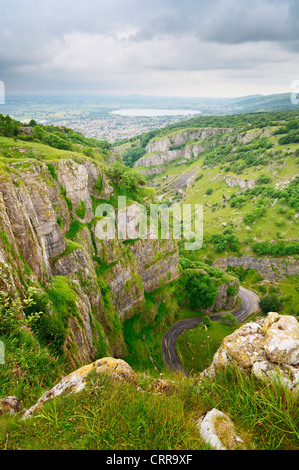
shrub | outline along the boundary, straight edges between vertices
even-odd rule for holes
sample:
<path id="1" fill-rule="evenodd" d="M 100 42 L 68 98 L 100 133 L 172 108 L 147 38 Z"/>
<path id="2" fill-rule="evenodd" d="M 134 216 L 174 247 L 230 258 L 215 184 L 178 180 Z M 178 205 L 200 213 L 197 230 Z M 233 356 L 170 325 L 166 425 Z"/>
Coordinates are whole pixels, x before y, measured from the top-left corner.
<path id="1" fill-rule="evenodd" d="M 238 239 L 236 235 L 233 234 L 231 229 L 226 229 L 223 234 L 216 234 L 212 235 L 211 240 L 211 241 L 214 245 L 215 249 L 216 252 L 220 253 L 228 249 L 229 249 L 235 252 L 239 250 L 239 246 L 240 244 Z"/>
<path id="2" fill-rule="evenodd" d="M 203 318 L 203 322 L 205 326 L 210 327 L 212 322 L 210 318 L 208 316 L 204 316 Z"/>
<path id="3" fill-rule="evenodd" d="M 52 178 L 56 180 L 57 181 L 58 179 L 55 169 L 54 165 L 50 163 L 51 164 L 47 164 L 48 169 L 50 174 L 51 174 Z"/>
<path id="4" fill-rule="evenodd" d="M 81 201 L 78 205 L 76 210 L 76 214 L 80 219 L 84 219 L 86 214 L 86 207 L 84 201 Z"/>
<path id="5" fill-rule="evenodd" d="M 221 316 L 221 322 L 225 323 L 230 325 L 237 324 L 237 320 L 235 316 L 233 314 L 229 313 L 228 313 Z"/>
<path id="6" fill-rule="evenodd" d="M 260 301 L 259 305 L 261 309 L 262 309 L 264 313 L 272 312 L 276 312 L 280 310 L 281 308 L 281 303 L 277 295 L 273 293 L 267 296 L 263 297 Z"/>
<path id="7" fill-rule="evenodd" d="M 94 190 L 95 190 L 100 193 L 102 192 L 103 186 L 103 180 L 101 175 L 99 173 L 97 177 L 97 182 L 94 186 Z"/>
<path id="8" fill-rule="evenodd" d="M 190 302 L 191 308 L 195 309 L 206 308 L 212 305 L 216 299 L 217 293 L 217 282 L 216 278 L 191 269 L 192 270 L 186 270 L 186 278 L 185 283 L 186 289 L 189 295 Z"/>
<path id="9" fill-rule="evenodd" d="M 290 242 L 280 241 L 275 243 L 265 242 L 256 242 L 252 245 L 252 249 L 256 254 L 260 255 L 285 256 L 290 255 L 299 254 L 299 242 L 295 241 Z"/>
<path id="10" fill-rule="evenodd" d="M 230 296 L 235 296 L 237 293 L 237 287 L 235 286 L 230 286 L 227 290 L 227 294 Z"/>

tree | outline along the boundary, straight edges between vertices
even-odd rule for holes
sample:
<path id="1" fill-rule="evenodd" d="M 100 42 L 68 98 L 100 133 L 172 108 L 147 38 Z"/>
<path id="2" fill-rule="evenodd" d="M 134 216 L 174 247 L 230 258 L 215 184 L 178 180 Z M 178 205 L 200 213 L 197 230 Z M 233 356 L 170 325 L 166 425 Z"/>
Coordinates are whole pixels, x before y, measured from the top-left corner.
<path id="1" fill-rule="evenodd" d="M 116 161 L 111 165 L 107 171 L 108 176 L 109 176 L 114 184 L 118 187 L 119 187 L 121 178 L 126 169 L 126 168 L 120 161 Z"/>
<path id="2" fill-rule="evenodd" d="M 145 180 L 143 176 L 137 171 L 125 166 L 120 162 L 116 160 L 110 167 L 107 172 L 109 176 L 113 182 L 119 189 L 125 193 L 132 191 L 136 191 L 139 186 L 145 184 Z"/>
<path id="3" fill-rule="evenodd" d="M 229 313 L 228 313 L 221 316 L 221 321 L 226 324 L 233 325 L 233 324 L 237 324 L 237 320 L 235 316 L 233 314 Z"/>
<path id="4" fill-rule="evenodd" d="M 203 318 L 203 322 L 206 327 L 210 327 L 212 322 L 211 323 L 211 318 L 210 320 L 209 316 L 204 316 Z"/>
<path id="5" fill-rule="evenodd" d="M 204 273 L 190 269 L 191 270 L 186 270 L 186 284 L 185 282 L 186 289 L 189 295 L 191 308 L 195 309 L 206 308 L 213 304 L 217 295 L 217 282 L 216 278 L 205 273 Z"/>
<path id="6" fill-rule="evenodd" d="M 261 299 L 259 305 L 261 309 L 262 309 L 264 313 L 272 312 L 276 312 L 280 310 L 281 308 L 281 303 L 277 295 L 273 293 L 266 296 Z"/>

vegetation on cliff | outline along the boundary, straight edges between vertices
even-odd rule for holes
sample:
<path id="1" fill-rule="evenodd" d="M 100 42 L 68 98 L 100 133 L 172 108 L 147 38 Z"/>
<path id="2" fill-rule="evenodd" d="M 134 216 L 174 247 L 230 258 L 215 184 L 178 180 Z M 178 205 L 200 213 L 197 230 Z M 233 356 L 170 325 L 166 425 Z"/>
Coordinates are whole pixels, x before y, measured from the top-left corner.
<path id="1" fill-rule="evenodd" d="M 125 358 L 138 372 L 138 386 L 145 392 L 141 393 L 130 385 L 116 382 L 107 377 L 94 379 L 84 395 L 55 400 L 30 422 L 4 417 L 0 418 L 0 447 L 10 449 L 50 448 L 139 449 L 202 449 L 206 447 L 198 437 L 193 420 L 201 414 L 222 402 L 224 411 L 235 415 L 242 435 L 252 448 L 296 448 L 296 411 L 293 397 L 279 387 L 266 387 L 255 378 L 242 376 L 231 370 L 218 374 L 214 382 L 199 383 L 196 377 L 189 380 L 166 371 L 161 354 L 161 341 L 166 330 L 178 320 L 202 316 L 221 310 L 231 311 L 237 304 L 238 282 L 251 288 L 261 296 L 261 307 L 266 313 L 272 305 L 283 313 L 298 315 L 298 280 L 295 271 L 298 252 L 298 178 L 294 177 L 298 162 L 298 112 L 292 112 L 199 118 L 133 138 L 123 154 L 125 167 L 108 143 L 89 139 L 69 129 L 30 123 L 26 126 L 0 114 L 0 337 L 5 344 L 6 363 L 0 366 L 0 396 L 17 395 L 24 407 L 29 405 L 63 375 L 79 366 L 108 355 Z M 117 209 L 118 195 L 126 195 L 128 205 L 139 202 L 148 208 L 150 203 L 159 200 L 171 206 L 176 203 L 204 203 L 204 247 L 196 253 L 184 250 L 184 240 L 150 240 L 146 246 L 140 238 L 108 241 L 96 239 L 96 227 L 101 218 L 96 215 L 96 207 L 104 202 Z M 223 338 L 235 330 L 235 324 L 214 324 L 206 319 L 201 327 L 180 339 L 179 349 L 189 368 L 197 372 L 206 368 Z M 170 140 L 169 152 L 188 152 L 158 167 L 130 168 L 147 155 L 148 145 L 165 138 Z M 255 267 L 245 267 L 230 260 L 245 256 L 270 259 L 274 275 L 269 279 Z M 152 393 L 148 374 L 166 377 L 174 385 L 166 394 Z M 197 137 L 188 139 L 189 129 L 221 128 L 219 135 L 213 131 L 202 147 Z M 285 266 L 284 279 L 272 257 Z M 219 260 L 228 260 L 224 270 L 215 266 Z M 183 144 L 171 139 L 180 135 L 186 131 Z"/>

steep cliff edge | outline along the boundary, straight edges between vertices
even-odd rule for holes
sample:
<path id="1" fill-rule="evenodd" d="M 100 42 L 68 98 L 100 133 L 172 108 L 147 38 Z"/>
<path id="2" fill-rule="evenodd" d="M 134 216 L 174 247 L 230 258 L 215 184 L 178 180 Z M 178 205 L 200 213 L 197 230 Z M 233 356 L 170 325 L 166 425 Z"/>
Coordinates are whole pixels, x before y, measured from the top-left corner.
<path id="1" fill-rule="evenodd" d="M 234 130 L 230 128 L 211 128 L 190 129 L 174 132 L 162 138 L 153 139 L 146 147 L 147 154 L 138 160 L 135 164 L 136 167 L 143 166 L 147 167 L 161 165 L 182 158 L 189 160 L 195 157 L 197 157 L 206 150 L 215 146 L 215 141 L 212 139 L 224 135 L 229 134 Z"/>
<path id="2" fill-rule="evenodd" d="M 137 242 L 132 245 L 116 240 L 98 240 L 95 235 L 96 219 L 94 212 L 96 205 L 109 200 L 115 191 L 106 175 L 104 165 L 86 159 L 70 158 L 47 163 L 34 161 L 8 165 L 0 175 L 0 285 L 5 291 L 24 298 L 30 286 L 36 289 L 37 308 L 41 308 L 43 323 L 43 339 L 53 346 L 61 347 L 73 366 L 84 364 L 108 353 L 121 358 L 126 352 L 122 325 L 125 320 L 141 310 L 145 301 L 144 292 L 154 290 L 162 277 L 166 283 L 178 276 L 178 253 L 176 241 L 170 239 L 167 243 Z"/>

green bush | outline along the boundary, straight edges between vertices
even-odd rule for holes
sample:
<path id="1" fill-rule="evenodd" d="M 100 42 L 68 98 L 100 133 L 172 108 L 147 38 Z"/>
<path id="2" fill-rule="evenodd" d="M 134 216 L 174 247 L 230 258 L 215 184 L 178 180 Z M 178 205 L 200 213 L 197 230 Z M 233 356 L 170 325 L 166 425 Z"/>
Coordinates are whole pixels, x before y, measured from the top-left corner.
<path id="1" fill-rule="evenodd" d="M 272 312 L 276 312 L 282 309 L 281 303 L 277 295 L 273 293 L 266 296 L 261 299 L 259 304 L 264 313 Z"/>
<path id="2" fill-rule="evenodd" d="M 226 229 L 223 234 L 216 234 L 212 235 L 211 240 L 212 244 L 214 244 L 215 252 L 220 253 L 224 251 L 229 249 L 235 252 L 239 250 L 240 243 L 236 235 L 233 234 L 231 229 Z"/>
<path id="3" fill-rule="evenodd" d="M 221 316 L 221 322 L 226 323 L 224 324 L 232 325 L 237 324 L 237 320 L 235 316 L 233 314 L 229 313 L 228 313 Z"/>
<path id="4" fill-rule="evenodd" d="M 253 251 L 260 256 L 264 255 L 281 256 L 285 256 L 290 255 L 299 254 L 299 242 L 296 241 L 288 242 L 282 240 L 274 243 L 266 242 L 255 242 L 252 246 Z"/>
<path id="5" fill-rule="evenodd" d="M 212 323 L 211 319 L 207 316 L 204 316 L 203 318 L 203 322 L 206 327 L 210 327 Z"/>
<path id="6" fill-rule="evenodd" d="M 79 218 L 83 220 L 85 218 L 86 212 L 86 206 L 84 202 L 85 201 L 81 201 L 78 205 L 76 210 L 76 214 Z"/>
<path id="7" fill-rule="evenodd" d="M 237 287 L 235 286 L 230 286 L 227 290 L 227 294 L 230 296 L 235 296 L 237 293 Z"/>
<path id="8" fill-rule="evenodd" d="M 186 290 L 189 296 L 191 308 L 196 310 L 202 308 L 206 308 L 212 305 L 216 299 L 217 293 L 217 281 L 215 277 L 204 274 L 200 272 L 192 270 L 186 270 L 185 285 Z"/>

